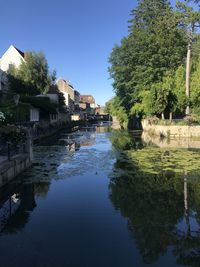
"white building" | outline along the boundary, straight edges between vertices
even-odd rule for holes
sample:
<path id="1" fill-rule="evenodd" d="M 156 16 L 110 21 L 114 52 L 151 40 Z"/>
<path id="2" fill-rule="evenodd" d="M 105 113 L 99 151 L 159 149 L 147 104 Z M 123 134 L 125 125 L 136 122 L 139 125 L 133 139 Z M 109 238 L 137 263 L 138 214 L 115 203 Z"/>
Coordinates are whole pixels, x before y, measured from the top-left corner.
<path id="1" fill-rule="evenodd" d="M 13 65 L 17 68 L 19 67 L 22 61 L 25 61 L 24 56 L 25 58 L 25 56 L 24 52 L 21 51 L 12 45 L 11 45 L 8 50 L 4 53 L 0 60 L 0 69 L 6 72 L 7 72 L 10 66 Z"/>

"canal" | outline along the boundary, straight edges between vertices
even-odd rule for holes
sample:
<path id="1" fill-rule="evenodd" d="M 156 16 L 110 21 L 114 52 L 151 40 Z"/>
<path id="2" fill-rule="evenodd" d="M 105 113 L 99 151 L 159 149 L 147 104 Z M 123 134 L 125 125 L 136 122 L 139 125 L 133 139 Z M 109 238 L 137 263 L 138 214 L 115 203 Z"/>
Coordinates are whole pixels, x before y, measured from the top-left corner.
<path id="1" fill-rule="evenodd" d="M 148 140 L 148 144 L 142 141 L 138 134 L 121 131 L 113 131 L 106 127 L 88 127 L 74 133 L 69 134 L 63 131 L 57 138 L 36 146 L 34 150 L 34 164 L 32 168 L 10 184 L 0 190 L 0 267 L 117 267 L 150 266 L 200 266 L 200 149 L 189 148 L 165 147 L 160 148 Z"/>

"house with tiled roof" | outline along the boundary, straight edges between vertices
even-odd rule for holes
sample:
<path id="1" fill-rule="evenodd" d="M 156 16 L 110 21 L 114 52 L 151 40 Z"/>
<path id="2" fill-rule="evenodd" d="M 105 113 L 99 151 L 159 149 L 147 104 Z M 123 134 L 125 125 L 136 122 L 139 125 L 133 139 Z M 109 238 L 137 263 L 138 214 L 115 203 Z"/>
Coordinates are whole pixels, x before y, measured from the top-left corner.
<path id="1" fill-rule="evenodd" d="M 20 50 L 14 46 L 12 44 L 8 49 L 2 56 L 0 59 L 0 69 L 5 72 L 7 72 L 10 66 L 12 65 L 16 67 L 17 68 L 19 67 L 22 61 L 25 61 L 25 53 Z"/>

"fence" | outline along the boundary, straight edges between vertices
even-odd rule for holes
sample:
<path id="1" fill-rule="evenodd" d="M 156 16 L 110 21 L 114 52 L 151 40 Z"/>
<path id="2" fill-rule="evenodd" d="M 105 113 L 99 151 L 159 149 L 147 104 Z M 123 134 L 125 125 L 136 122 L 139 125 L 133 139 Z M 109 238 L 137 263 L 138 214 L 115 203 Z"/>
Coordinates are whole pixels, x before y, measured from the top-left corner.
<path id="1" fill-rule="evenodd" d="M 18 154 L 22 154 L 26 152 L 26 146 L 28 138 L 28 136 L 24 128 L 15 126 L 6 126 L 8 127 L 1 128 L 0 131 L 0 156 L 9 160 L 14 156 Z"/>
<path id="2" fill-rule="evenodd" d="M 0 145 L 0 156 L 6 157 L 9 161 L 11 158 L 11 157 L 16 156 L 14 155 L 25 153 L 26 144 L 24 143 L 16 145 L 15 145 L 10 142 L 6 142 L 6 143 Z"/>

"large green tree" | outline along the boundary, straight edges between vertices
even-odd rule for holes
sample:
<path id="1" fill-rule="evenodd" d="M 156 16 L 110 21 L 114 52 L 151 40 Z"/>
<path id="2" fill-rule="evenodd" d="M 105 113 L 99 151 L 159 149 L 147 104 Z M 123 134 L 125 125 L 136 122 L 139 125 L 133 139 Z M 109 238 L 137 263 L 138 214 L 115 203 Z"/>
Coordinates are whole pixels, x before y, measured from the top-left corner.
<path id="1" fill-rule="evenodd" d="M 49 69 L 47 61 L 44 54 L 40 52 L 38 53 L 32 52 L 28 52 L 30 53 L 26 53 L 26 57 L 25 60 L 20 66 L 18 73 L 19 77 L 26 82 L 30 84 L 36 89 L 42 93 L 47 92 L 48 88 L 51 83 L 51 79 L 49 73 Z"/>
<path id="2" fill-rule="evenodd" d="M 116 94 L 120 99 L 128 114 L 134 105 L 144 105 L 143 95 L 146 97 L 145 91 L 150 91 L 152 86 L 155 84 L 163 82 L 163 77 L 165 77 L 168 71 L 175 72 L 176 68 L 184 62 L 184 58 L 186 54 L 187 42 L 184 28 L 178 27 L 179 23 L 179 18 L 171 7 L 168 1 L 164 0 L 139 0 L 137 8 L 131 12 L 131 19 L 129 23 L 129 35 L 123 39 L 120 45 L 114 47 L 109 59 L 111 65 L 109 70 L 110 74 L 114 81 L 113 86 Z"/>
<path id="3" fill-rule="evenodd" d="M 107 102 L 105 108 L 105 112 L 109 113 L 110 115 L 115 116 L 118 118 L 121 128 L 124 128 L 126 125 L 127 127 L 128 119 L 126 112 L 124 108 L 121 104 L 119 97 L 115 96 Z"/>
<path id="4" fill-rule="evenodd" d="M 41 52 L 38 53 L 34 52 L 26 52 L 25 55 L 25 61 L 22 61 L 18 69 L 13 66 L 11 66 L 9 70 L 9 76 L 10 86 L 12 90 L 21 94 L 33 95 L 35 94 L 42 93 L 46 93 L 48 90 L 50 85 L 53 83 L 55 75 L 53 71 L 52 75 L 49 70 L 48 64 L 44 54 Z"/>

